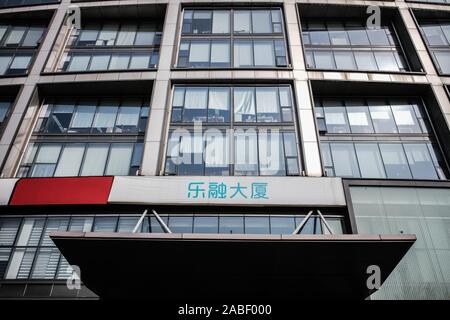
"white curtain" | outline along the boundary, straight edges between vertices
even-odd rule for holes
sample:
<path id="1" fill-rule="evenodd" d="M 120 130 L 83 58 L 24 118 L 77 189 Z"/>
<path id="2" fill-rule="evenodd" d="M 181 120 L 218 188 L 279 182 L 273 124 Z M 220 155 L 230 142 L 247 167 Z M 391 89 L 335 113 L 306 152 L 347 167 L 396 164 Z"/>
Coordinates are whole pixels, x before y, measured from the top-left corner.
<path id="1" fill-rule="evenodd" d="M 103 175 L 108 153 L 109 149 L 109 144 L 91 144 L 87 149 L 83 165 L 81 172 L 81 176 L 99 176 Z"/>
<path id="2" fill-rule="evenodd" d="M 265 41 L 255 40 L 254 43 L 254 56 L 255 66 L 274 66 L 275 64 L 275 59 L 273 42 L 271 41 Z"/>
<path id="3" fill-rule="evenodd" d="M 42 145 L 39 150 L 39 152 L 36 159 L 36 163 L 56 163 L 60 154 L 61 146 L 60 144 L 55 144 L 51 145 Z"/>
<path id="4" fill-rule="evenodd" d="M 207 105 L 207 92 L 208 92 L 207 88 L 186 88 L 185 101 L 185 109 L 205 109 Z"/>
<path id="5" fill-rule="evenodd" d="M 236 121 L 242 121 L 242 115 L 248 114 L 255 115 L 255 105 L 254 90 L 251 88 L 236 88 L 234 91 L 234 105 L 235 111 L 234 109 L 235 117 Z"/>
<path id="6" fill-rule="evenodd" d="M 54 176 L 78 176 L 79 171 L 81 164 L 85 148 L 85 144 L 77 144 L 75 145 L 68 145 L 64 148 L 61 156 L 58 163 Z"/>
<path id="7" fill-rule="evenodd" d="M 106 24 L 102 29 L 97 40 L 96 45 L 106 45 L 110 46 L 114 45 L 117 36 L 118 26 L 117 24 Z"/>
<path id="8" fill-rule="evenodd" d="M 278 113 L 278 105 L 277 88 L 256 88 L 256 98 L 258 113 Z"/>
<path id="9" fill-rule="evenodd" d="M 227 111 L 229 108 L 229 89 L 227 88 L 210 88 L 209 91 L 209 109 Z"/>

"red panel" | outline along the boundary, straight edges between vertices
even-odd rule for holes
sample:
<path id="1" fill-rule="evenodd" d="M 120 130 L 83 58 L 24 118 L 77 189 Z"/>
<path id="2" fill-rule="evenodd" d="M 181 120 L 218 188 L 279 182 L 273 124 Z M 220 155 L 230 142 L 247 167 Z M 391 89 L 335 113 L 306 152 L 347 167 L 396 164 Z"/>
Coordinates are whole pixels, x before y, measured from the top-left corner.
<path id="1" fill-rule="evenodd" d="M 52 204 L 56 205 L 69 204 L 107 204 L 109 195 L 112 185 L 113 177 L 110 176 L 106 177 L 81 177 L 59 178 L 30 178 L 20 179 L 17 183 L 10 201 L 10 205 L 47 205 Z"/>

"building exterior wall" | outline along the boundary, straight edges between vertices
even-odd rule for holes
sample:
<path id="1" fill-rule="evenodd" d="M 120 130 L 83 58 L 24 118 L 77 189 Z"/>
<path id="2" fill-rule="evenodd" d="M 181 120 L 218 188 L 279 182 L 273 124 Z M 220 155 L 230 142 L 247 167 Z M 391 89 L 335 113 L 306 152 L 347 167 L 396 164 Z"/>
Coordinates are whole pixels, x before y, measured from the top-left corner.
<path id="1" fill-rule="evenodd" d="M 450 20 L 450 5 L 399 0 L 393 1 L 328 0 L 325 5 L 338 7 L 353 6 L 364 8 L 371 6 L 380 6 L 384 11 L 391 10 L 399 15 L 399 23 L 404 25 L 406 32 L 401 35 L 408 37 L 415 52 L 407 52 L 418 57 L 419 70 L 400 72 L 383 71 L 379 72 L 324 70 L 307 69 L 302 36 L 302 16 L 305 5 L 324 5 L 324 1 L 317 0 L 241 1 L 138 0 L 104 1 L 79 1 L 61 0 L 61 2 L 40 5 L 0 8 L 0 19 L 24 13 L 48 12 L 51 17 L 45 37 L 38 49 L 28 74 L 20 76 L 0 76 L 0 87 L 15 87 L 18 92 L 6 124 L 0 137 L 0 170 L 3 182 L 0 186 L 0 206 L 8 204 L 29 142 L 38 119 L 43 99 L 62 88 L 72 95 L 82 95 L 84 87 L 103 92 L 116 91 L 119 95 L 123 87 L 134 87 L 149 98 L 150 114 L 145 133 L 142 159 L 138 175 L 143 177 L 119 177 L 115 179 L 109 203 L 145 204 L 145 193 L 156 188 L 159 182 L 177 190 L 172 198 L 166 196 L 167 204 L 156 199 L 146 201 L 153 203 L 182 206 L 186 203 L 179 183 L 170 185 L 171 181 L 181 180 L 184 184 L 194 181 L 209 181 L 206 177 L 187 179 L 164 176 L 174 85 L 262 85 L 290 85 L 292 90 L 294 114 L 296 118 L 299 153 L 303 171 L 298 177 L 263 178 L 227 177 L 222 179 L 237 182 L 269 181 L 276 190 L 273 203 L 269 201 L 269 206 L 325 207 L 354 208 L 347 213 L 351 233 L 362 230 L 358 203 L 353 203 L 353 189 L 339 178 L 326 177 L 320 146 L 320 137 L 314 107 L 314 92 L 338 91 L 343 87 L 347 97 L 364 95 L 368 92 L 376 92 L 379 87 L 392 95 L 418 94 L 425 99 L 432 119 L 441 119 L 434 129 L 445 163 L 450 162 L 448 138 L 445 134 L 450 126 L 450 102 L 448 92 L 450 84 L 450 75 L 440 74 L 431 57 L 425 41 L 420 31 L 416 11 L 438 11 Z M 254 68 L 182 69 L 176 67 L 183 20 L 182 9 L 186 7 L 203 7 L 275 6 L 282 7 L 289 64 L 287 68 Z M 103 8 L 113 8 L 118 15 L 125 6 L 138 17 L 141 8 L 146 7 L 151 9 L 162 5 L 164 9 L 162 36 L 159 52 L 159 61 L 155 69 L 141 70 L 73 72 L 61 73 L 54 71 L 62 50 L 68 40 L 68 29 L 65 23 L 67 8 L 74 3 L 83 10 Z M 444 288 L 439 284 L 432 284 L 426 289 L 437 293 L 424 296 L 409 296 L 403 292 L 389 293 L 395 286 L 387 288 L 373 298 L 448 298 L 448 279 L 442 279 L 442 274 L 439 283 L 445 283 Z M 417 179 L 406 180 L 399 184 L 388 179 L 383 181 L 383 186 L 389 187 L 391 182 L 397 188 L 416 186 L 428 187 L 430 183 L 439 184 L 444 189 L 449 188 L 437 181 L 427 182 Z M 199 201 L 197 205 L 256 205 L 250 202 L 223 201 Z M 143 188 L 131 195 L 126 195 L 127 188 Z M 283 178 L 290 181 L 283 185 Z M 286 187 L 293 188 L 284 193 Z M 302 195 L 295 197 L 295 191 Z M 324 15 L 333 15 L 326 11 Z M 344 189 L 347 196 L 344 200 Z"/>

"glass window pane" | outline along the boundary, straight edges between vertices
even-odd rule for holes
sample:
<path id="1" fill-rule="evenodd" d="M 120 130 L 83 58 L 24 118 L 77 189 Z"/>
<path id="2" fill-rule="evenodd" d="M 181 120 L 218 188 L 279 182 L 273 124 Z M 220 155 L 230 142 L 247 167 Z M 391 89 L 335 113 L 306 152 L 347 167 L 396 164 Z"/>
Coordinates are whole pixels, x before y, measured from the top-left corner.
<path id="1" fill-rule="evenodd" d="M 183 116 L 183 121 L 187 122 L 200 121 L 206 121 L 207 106 L 208 92 L 208 88 L 197 88 L 194 87 L 190 88 L 186 88 L 184 109 Z"/>
<path id="2" fill-rule="evenodd" d="M 411 174 L 403 148 L 401 144 L 379 144 L 380 149 L 386 171 L 387 177 L 391 179 L 412 179 Z"/>
<path id="3" fill-rule="evenodd" d="M 325 100 L 323 101 L 327 131 L 330 133 L 350 133 L 350 129 L 347 118 L 346 111 L 345 107 L 341 106 L 343 104 L 339 101 Z"/>
<path id="4" fill-rule="evenodd" d="M 144 25 L 140 27 L 138 32 L 137 33 L 135 41 L 135 45 L 149 46 L 153 45 L 155 37 L 155 31 L 153 26 L 148 25 Z"/>
<path id="5" fill-rule="evenodd" d="M 193 16 L 193 21 L 192 25 L 193 27 L 193 33 L 196 34 L 206 34 L 211 33 L 212 15 L 211 11 L 201 10 L 195 10 Z"/>
<path id="6" fill-rule="evenodd" d="M 14 245 L 14 243 L 18 230 L 20 226 L 21 219 L 19 218 L 1 218 L 0 221 L 0 246 L 10 246 Z"/>
<path id="7" fill-rule="evenodd" d="M 218 217 L 214 217 L 208 216 L 210 217 L 204 217 L 196 216 L 194 219 L 194 233 L 214 233 L 214 234 L 218 233 L 219 224 L 218 219 Z"/>
<path id="8" fill-rule="evenodd" d="M 32 56 L 30 55 L 16 55 L 13 60 L 10 66 L 10 73 L 14 72 L 14 73 L 19 71 L 28 69 L 28 67 L 31 61 Z M 12 70 L 14 69 L 18 69 L 16 71 Z"/>
<path id="9" fill-rule="evenodd" d="M 71 100 L 67 102 L 61 102 L 54 105 L 50 118 L 48 119 L 48 123 L 47 132 L 52 133 L 61 133 L 66 132 L 70 124 L 72 117 L 74 108 L 74 104 Z"/>
<path id="10" fill-rule="evenodd" d="M 134 229 L 137 224 L 139 217 L 120 217 L 119 220 L 117 231 L 118 232 L 126 232 L 131 233 Z"/>
<path id="11" fill-rule="evenodd" d="M 216 10 L 214 11 L 213 12 L 213 21 L 212 32 L 216 34 L 219 33 L 229 33 L 230 31 L 230 12 L 228 11 L 220 11 Z"/>
<path id="12" fill-rule="evenodd" d="M 369 40 L 367 36 L 367 34 L 364 28 L 362 26 L 361 29 L 347 30 L 351 45 L 370 45 Z"/>
<path id="13" fill-rule="evenodd" d="M 333 159 L 334 167 L 336 176 L 345 177 L 354 177 L 359 178 L 360 176 L 358 165 L 355 153 L 353 144 L 339 143 L 331 143 L 330 146 Z"/>
<path id="14" fill-rule="evenodd" d="M 235 121 L 240 122 L 255 122 L 256 120 L 255 102 L 254 89 L 252 88 L 234 88 L 234 117 Z"/>
<path id="15" fill-rule="evenodd" d="M 271 216 L 270 219 L 270 224 L 271 234 L 292 234 L 294 231 L 296 227 L 295 223 L 295 219 L 292 215 L 292 217 L 283 216 L 281 217 Z"/>
<path id="16" fill-rule="evenodd" d="M 114 126 L 118 109 L 118 101 L 105 101 L 100 104 L 97 110 L 94 120 L 93 124 L 94 132 L 103 133 L 112 133 Z"/>
<path id="17" fill-rule="evenodd" d="M 378 69 L 382 71 L 399 71 L 399 67 L 398 66 L 395 58 L 393 52 L 374 52 L 376 61 L 378 66 Z"/>
<path id="18" fill-rule="evenodd" d="M 34 268 L 31 277 L 33 279 L 54 279 L 59 260 L 61 255 L 57 248 L 41 248 L 38 252 L 34 264 Z"/>
<path id="19" fill-rule="evenodd" d="M 314 45 L 330 45 L 330 41 L 328 32 L 326 30 L 324 31 L 317 30 L 313 30 L 309 32 L 311 44 Z"/>
<path id="20" fill-rule="evenodd" d="M 262 175 L 286 175 L 285 164 L 282 135 L 278 132 L 264 131 L 260 131 L 258 137 L 259 141 L 258 148 L 259 153 L 260 173 Z"/>
<path id="21" fill-rule="evenodd" d="M 56 163 L 59 157 L 59 154 L 61 149 L 61 145 L 57 144 L 49 144 L 45 145 L 41 145 L 35 161 L 37 163 Z"/>
<path id="22" fill-rule="evenodd" d="M 91 56 L 89 55 L 73 55 L 71 59 L 70 64 L 67 70 L 70 71 L 83 71 L 87 70 Z"/>
<path id="23" fill-rule="evenodd" d="M 129 68 L 132 69 L 147 69 L 149 68 L 151 56 L 147 54 L 141 54 L 137 55 L 133 55 L 131 59 L 130 66 Z"/>
<path id="24" fill-rule="evenodd" d="M 284 107 L 290 107 L 292 106 L 291 97 L 291 92 L 289 87 L 279 87 L 280 101 L 281 106 Z"/>
<path id="25" fill-rule="evenodd" d="M 72 145 L 66 145 L 61 154 L 54 176 L 78 176 L 79 171 L 83 157 L 85 146 L 84 144 L 74 144 Z"/>
<path id="26" fill-rule="evenodd" d="M 209 95 L 208 118 L 208 122 L 229 122 L 230 106 L 230 88 L 212 87 L 209 90 Z"/>
<path id="27" fill-rule="evenodd" d="M 128 175 L 130 170 L 130 165 L 133 149 L 133 144 L 118 143 L 116 144 L 112 144 L 111 147 L 107 166 L 105 174 L 108 175 Z"/>
<path id="28" fill-rule="evenodd" d="M 210 54 L 210 43 L 206 41 L 195 41 L 197 42 L 192 41 L 191 43 L 189 57 L 189 61 L 191 66 L 205 66 L 205 67 L 209 66 Z"/>
<path id="29" fill-rule="evenodd" d="M 10 63 L 12 57 L 10 56 L 0 56 L 0 75 L 1 75 L 5 74 L 7 70 Z"/>
<path id="30" fill-rule="evenodd" d="M 357 156 L 360 167 L 361 175 L 364 178 L 386 178 L 385 174 L 384 169 L 379 150 L 377 144 L 366 144 L 356 143 L 355 146 Z"/>
<path id="31" fill-rule="evenodd" d="M 104 55 L 94 55 L 92 58 L 91 65 L 90 63 L 89 70 L 93 71 L 94 70 L 107 70 L 110 59 L 110 55 L 106 54 Z"/>
<path id="32" fill-rule="evenodd" d="M 426 144 L 404 144 L 404 147 L 409 165 L 414 179 L 438 179 L 438 177 L 427 147 Z"/>
<path id="33" fill-rule="evenodd" d="M 95 217 L 93 232 L 116 232 L 116 229 L 118 217 Z"/>
<path id="34" fill-rule="evenodd" d="M 212 41 L 211 44 L 211 67 L 226 67 L 230 66 L 230 45 L 229 41 Z"/>
<path id="35" fill-rule="evenodd" d="M 369 108 L 374 127 L 376 133 L 397 133 L 397 129 L 394 120 L 391 109 L 384 101 L 380 100 L 368 100 Z"/>
<path id="36" fill-rule="evenodd" d="M 254 217 L 246 216 L 245 219 L 245 233 L 248 234 L 270 234 L 269 222 L 269 218 L 268 216 L 262 217 Z"/>
<path id="37" fill-rule="evenodd" d="M 315 64 L 316 68 L 321 69 L 335 69 L 334 61 L 332 52 L 330 51 L 314 51 L 314 56 Z"/>
<path id="38" fill-rule="evenodd" d="M 235 41 L 234 46 L 234 66 L 237 67 L 249 67 L 253 66 L 252 41 Z"/>
<path id="39" fill-rule="evenodd" d="M 115 132 L 124 133 L 132 133 L 138 131 L 138 123 L 140 115 L 141 107 L 141 101 L 128 101 L 123 103 L 119 111 L 116 122 Z"/>
<path id="40" fill-rule="evenodd" d="M 125 45 L 130 46 L 134 44 L 134 38 L 135 40 L 137 26 L 135 25 L 123 25 L 120 30 L 117 39 L 117 41 L 116 45 Z"/>
<path id="41" fill-rule="evenodd" d="M 238 10 L 234 11 L 234 32 L 237 33 L 250 33 L 251 31 L 250 20 L 251 22 L 250 15 L 250 11 L 249 11 Z"/>
<path id="42" fill-rule="evenodd" d="M 91 127 L 95 112 L 96 108 L 96 102 L 92 101 L 93 102 L 87 101 L 83 101 L 78 104 L 74 113 L 71 125 L 70 126 L 69 133 L 80 133 L 89 132 Z"/>
<path id="43" fill-rule="evenodd" d="M 447 46 L 448 44 L 440 26 L 438 25 L 424 25 L 426 26 L 422 26 L 422 30 L 429 45 L 432 46 Z"/>
<path id="44" fill-rule="evenodd" d="M 399 133 L 420 133 L 422 132 L 415 113 L 414 107 L 408 101 L 396 100 L 391 100 L 391 106 L 395 121 L 397 125 Z"/>
<path id="45" fill-rule="evenodd" d="M 130 56 L 128 55 L 113 55 L 111 58 L 111 60 L 109 66 L 109 70 L 121 70 L 128 69 L 129 59 L 130 61 Z"/>
<path id="46" fill-rule="evenodd" d="M 434 52 L 434 56 L 435 56 L 439 66 L 442 73 L 446 74 L 450 74 L 450 56 L 448 52 L 442 51 L 436 51 Z"/>
<path id="47" fill-rule="evenodd" d="M 252 21 L 253 33 L 272 33 L 271 15 L 269 10 L 255 10 L 253 11 L 252 12 Z"/>
<path id="48" fill-rule="evenodd" d="M 235 135 L 235 175 L 258 175 L 258 170 L 257 137 L 256 132 L 248 130 L 244 132 L 236 130 Z"/>
<path id="49" fill-rule="evenodd" d="M 331 40 L 331 44 L 334 45 L 349 45 L 349 39 L 346 31 L 344 30 L 331 30 L 330 29 L 329 34 Z"/>
<path id="50" fill-rule="evenodd" d="M 97 26 L 88 26 L 84 28 L 80 31 L 80 35 L 78 39 L 78 45 L 94 45 L 98 36 L 99 31 Z"/>
<path id="51" fill-rule="evenodd" d="M 168 227 L 170 228 L 172 232 L 177 233 L 192 233 L 193 229 L 193 217 L 191 216 L 170 216 L 169 219 L 169 223 Z"/>
<path id="52" fill-rule="evenodd" d="M 22 44 L 22 46 L 30 46 L 34 47 L 38 45 L 41 38 L 43 34 L 44 30 L 44 28 L 40 27 L 31 27 L 28 31 L 24 40 Z"/>
<path id="53" fill-rule="evenodd" d="M 117 36 L 117 32 L 119 27 L 117 24 L 105 24 L 102 29 L 102 30 L 99 35 L 97 40 L 96 43 L 97 46 L 113 46 L 115 42 Z"/>
<path id="54" fill-rule="evenodd" d="M 345 102 L 347 107 L 347 113 L 352 133 L 373 133 L 374 131 L 371 121 L 368 108 L 363 101 L 354 100 L 350 100 Z"/>
<path id="55" fill-rule="evenodd" d="M 217 130 L 217 132 L 210 131 L 206 134 L 205 159 L 205 175 L 228 175 L 229 171 L 228 164 L 230 163 L 229 158 L 229 142 L 225 132 L 222 132 Z"/>
<path id="56" fill-rule="evenodd" d="M 273 42 L 271 41 L 267 41 L 255 40 L 254 43 L 254 62 L 255 66 L 275 66 L 275 62 L 274 51 Z"/>
<path id="57" fill-rule="evenodd" d="M 367 32 L 371 45 L 376 46 L 388 46 L 390 45 L 389 40 L 385 31 L 385 29 L 381 28 L 379 29 L 367 29 Z"/>
<path id="58" fill-rule="evenodd" d="M 356 68 L 355 59 L 354 61 L 353 53 L 349 51 L 348 52 L 334 51 L 334 56 L 336 64 L 336 68 L 338 69 L 347 70 L 355 70 Z"/>
<path id="59" fill-rule="evenodd" d="M 80 176 L 101 176 L 103 175 L 109 149 L 109 144 L 90 144 L 87 149 Z"/>
<path id="60" fill-rule="evenodd" d="M 27 29 L 26 27 L 16 26 L 11 30 L 5 42 L 5 45 L 9 46 L 10 45 L 19 45 Z"/>
<path id="61" fill-rule="evenodd" d="M 219 219 L 219 233 L 232 234 L 244 234 L 244 218 L 241 216 L 221 216 Z"/>
<path id="62" fill-rule="evenodd" d="M 377 66 L 372 52 L 355 52 L 354 54 L 358 70 L 368 71 L 373 70 L 377 70 Z"/>
<path id="63" fill-rule="evenodd" d="M 256 90 L 257 114 L 257 118 L 258 122 L 277 122 L 281 121 L 280 112 L 278 104 L 278 91 L 276 87 L 257 87 Z"/>

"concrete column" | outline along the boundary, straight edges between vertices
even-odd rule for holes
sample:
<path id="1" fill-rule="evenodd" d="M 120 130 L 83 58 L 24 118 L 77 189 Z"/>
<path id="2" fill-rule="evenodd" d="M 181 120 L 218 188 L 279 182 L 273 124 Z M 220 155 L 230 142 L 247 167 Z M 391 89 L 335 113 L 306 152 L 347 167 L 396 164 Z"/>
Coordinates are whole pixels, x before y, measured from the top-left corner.
<path id="1" fill-rule="evenodd" d="M 160 50 L 160 56 L 156 78 L 153 87 L 150 108 L 150 114 L 146 132 L 142 163 L 140 171 L 141 175 L 147 175 L 152 176 L 159 175 L 159 169 L 161 166 L 161 161 L 164 157 L 165 148 L 164 147 L 165 134 L 167 130 L 170 108 L 171 90 L 170 79 L 172 63 L 174 54 L 178 15 L 180 8 L 180 2 L 177 0 L 171 2 L 167 5 L 162 40 Z"/>

